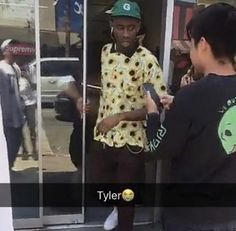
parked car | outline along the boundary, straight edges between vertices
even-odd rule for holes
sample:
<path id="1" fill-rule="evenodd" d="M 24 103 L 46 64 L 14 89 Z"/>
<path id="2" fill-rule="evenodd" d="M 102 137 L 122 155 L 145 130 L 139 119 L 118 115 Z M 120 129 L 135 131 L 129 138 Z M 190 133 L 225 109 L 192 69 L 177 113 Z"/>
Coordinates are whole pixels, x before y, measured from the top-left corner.
<path id="1" fill-rule="evenodd" d="M 75 104 L 62 90 L 56 97 L 56 99 L 54 105 L 55 111 L 57 115 L 57 119 L 67 121 L 74 121 L 75 118 L 80 116 L 77 111 L 75 105 Z M 90 113 L 89 111 L 88 116 L 91 121 L 95 121 L 97 116 L 98 108 L 99 104 L 100 90 L 101 89 L 99 86 L 87 84 L 87 102 L 90 104 L 91 108 Z"/>
<path id="2" fill-rule="evenodd" d="M 75 57 L 53 57 L 49 58 L 40 58 L 41 70 L 41 103 L 54 103 L 58 94 L 64 90 L 67 86 L 69 82 L 73 81 L 74 79 L 78 77 L 80 69 L 80 65 L 79 58 Z M 29 73 L 31 76 L 33 82 L 36 82 L 36 61 L 34 61 L 29 64 Z"/>

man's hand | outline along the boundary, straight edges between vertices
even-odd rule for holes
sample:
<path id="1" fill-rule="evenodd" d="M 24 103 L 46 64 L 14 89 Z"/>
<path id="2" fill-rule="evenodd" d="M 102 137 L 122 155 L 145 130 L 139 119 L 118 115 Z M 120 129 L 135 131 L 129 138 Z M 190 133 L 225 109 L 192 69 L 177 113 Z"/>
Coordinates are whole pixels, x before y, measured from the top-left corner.
<path id="1" fill-rule="evenodd" d="M 164 108 L 164 109 L 169 110 L 171 105 L 173 102 L 174 96 L 168 95 L 164 95 L 162 96 L 161 97 L 160 102 L 161 102 Z"/>
<path id="2" fill-rule="evenodd" d="M 109 116 L 108 117 L 104 119 L 98 124 L 97 128 L 98 132 L 104 134 L 106 133 L 114 127 L 119 124 L 120 121 L 122 121 L 122 114 L 117 114 Z"/>
<path id="3" fill-rule="evenodd" d="M 88 113 L 89 112 L 91 107 L 90 107 L 87 103 L 85 107 L 83 104 L 83 98 L 78 98 L 76 102 L 76 107 L 79 112 L 80 112 L 81 118 L 81 120 L 83 116 L 83 112 Z"/>

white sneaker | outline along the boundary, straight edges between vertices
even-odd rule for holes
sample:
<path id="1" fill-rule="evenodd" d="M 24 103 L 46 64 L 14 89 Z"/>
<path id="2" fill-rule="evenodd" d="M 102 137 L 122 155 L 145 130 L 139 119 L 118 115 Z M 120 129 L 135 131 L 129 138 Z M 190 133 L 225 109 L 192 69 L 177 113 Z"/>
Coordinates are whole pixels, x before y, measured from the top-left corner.
<path id="1" fill-rule="evenodd" d="M 113 211 L 110 214 L 106 219 L 104 223 L 104 230 L 113 230 L 118 224 L 118 212 L 117 207 L 114 207 Z"/>

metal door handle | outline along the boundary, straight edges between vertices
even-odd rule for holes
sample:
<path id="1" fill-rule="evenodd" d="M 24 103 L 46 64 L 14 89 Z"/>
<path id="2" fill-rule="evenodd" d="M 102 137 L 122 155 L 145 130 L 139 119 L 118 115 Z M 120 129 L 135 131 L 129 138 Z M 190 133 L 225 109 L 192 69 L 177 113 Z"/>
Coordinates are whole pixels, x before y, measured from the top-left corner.
<path id="1" fill-rule="evenodd" d="M 53 84 L 57 82 L 54 80 L 49 80 L 49 83 Z"/>

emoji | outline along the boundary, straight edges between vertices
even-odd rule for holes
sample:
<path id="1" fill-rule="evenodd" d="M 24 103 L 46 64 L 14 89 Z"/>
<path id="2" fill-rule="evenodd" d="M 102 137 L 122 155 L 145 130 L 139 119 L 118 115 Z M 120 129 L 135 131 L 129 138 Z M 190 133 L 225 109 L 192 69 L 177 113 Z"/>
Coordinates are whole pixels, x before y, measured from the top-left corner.
<path id="1" fill-rule="evenodd" d="M 133 200 L 134 198 L 134 192 L 130 189 L 125 189 L 122 193 L 122 197 L 124 201 L 129 202 Z"/>

